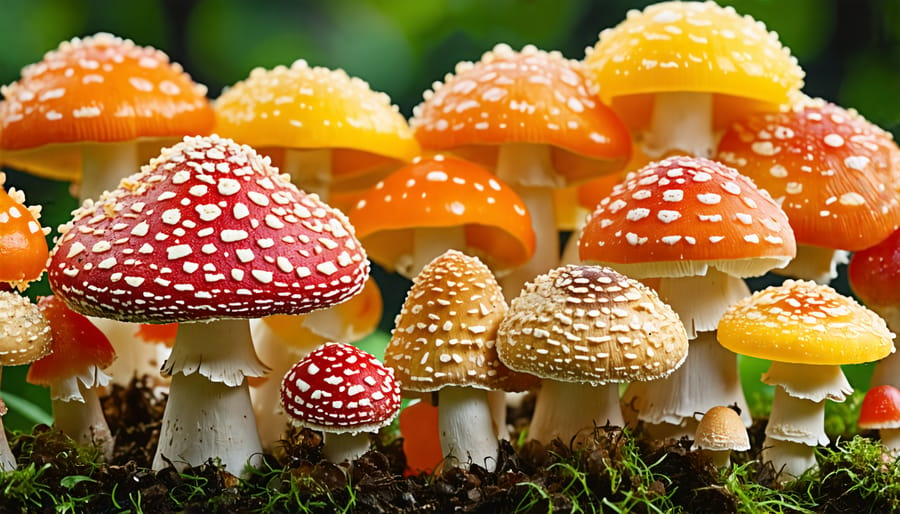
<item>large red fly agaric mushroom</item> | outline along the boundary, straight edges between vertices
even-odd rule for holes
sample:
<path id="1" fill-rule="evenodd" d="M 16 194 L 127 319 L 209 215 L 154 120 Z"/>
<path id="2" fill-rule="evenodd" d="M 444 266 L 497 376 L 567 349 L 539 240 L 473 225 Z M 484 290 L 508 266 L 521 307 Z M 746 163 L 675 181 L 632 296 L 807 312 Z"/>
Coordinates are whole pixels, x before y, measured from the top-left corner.
<path id="1" fill-rule="evenodd" d="M 776 273 L 826 283 L 836 276 L 836 264 L 846 262 L 846 251 L 863 250 L 883 240 L 900 227 L 900 180 L 896 169 L 900 160 L 900 150 L 890 134 L 866 120 L 856 112 L 821 100 L 804 98 L 780 112 L 752 114 L 733 124 L 723 136 L 718 147 L 718 159 L 734 167 L 772 195 L 786 213 L 798 243 L 797 257 L 785 268 Z"/>
<path id="2" fill-rule="evenodd" d="M 118 188 L 76 210 L 54 249 L 48 274 L 53 291 L 78 313 L 136 322 L 180 322 L 173 351 L 161 370 L 173 379 L 153 469 L 160 469 L 170 462 L 194 466 L 216 456 L 234 473 L 240 473 L 248 461 L 261 452 L 245 377 L 263 375 L 266 369 L 254 352 L 246 319 L 280 313 L 301 314 L 342 302 L 360 291 L 368 275 L 368 261 L 345 216 L 313 196 L 301 192 L 251 148 L 217 136 L 185 138 L 183 142 L 165 150 L 138 173 L 123 180 Z"/>
<path id="3" fill-rule="evenodd" d="M 30 383 L 49 387 L 53 408 L 54 426 L 80 444 L 96 446 L 104 458 L 109 459 L 112 455 L 114 440 L 101 406 L 97 390 L 108 385 L 111 377 L 103 371 L 115 360 L 115 352 L 106 336 L 84 316 L 69 309 L 62 301 L 51 295 L 39 298 L 38 307 L 50 324 L 52 340 L 51 353 L 31 364 L 25 379 Z"/>
<path id="4" fill-rule="evenodd" d="M 390 423 L 399 412 L 401 403 L 400 390 L 392 369 L 385 366 L 370 354 L 351 345 L 340 343 L 327 343 L 309 353 L 289 370 L 281 382 L 281 403 L 294 424 L 325 432 L 326 436 L 323 454 L 330 462 L 337 463 L 354 460 L 368 450 L 370 443 L 369 434 Z"/>
<path id="5" fill-rule="evenodd" d="M 625 165 L 631 155 L 631 140 L 626 127 L 610 109 L 599 101 L 595 83 L 588 79 L 582 63 L 564 58 L 559 52 L 545 52 L 529 44 L 517 52 L 505 44 L 498 44 L 475 63 L 459 62 L 453 73 L 433 85 L 433 90 L 425 93 L 423 102 L 415 108 L 410 124 L 423 149 L 453 152 L 486 166 L 521 196 L 531 216 L 537 240 L 535 254 L 525 266 L 500 279 L 507 298 L 515 297 L 525 282 L 557 265 L 559 260 L 559 239 L 555 222 L 554 189 L 618 171 Z"/>

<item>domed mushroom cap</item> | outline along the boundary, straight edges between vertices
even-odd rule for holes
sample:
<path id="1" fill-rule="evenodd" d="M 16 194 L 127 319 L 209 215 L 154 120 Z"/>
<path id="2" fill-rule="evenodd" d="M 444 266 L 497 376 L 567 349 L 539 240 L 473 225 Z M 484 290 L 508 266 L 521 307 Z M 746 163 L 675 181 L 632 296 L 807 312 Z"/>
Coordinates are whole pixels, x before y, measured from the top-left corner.
<path id="1" fill-rule="evenodd" d="M 692 2 L 670 1 L 653 4 L 641 11 L 629 11 L 625 20 L 615 27 L 602 31 L 595 46 L 588 51 L 584 61 L 602 87 L 601 95 L 605 101 L 620 96 L 647 93 L 692 91 L 723 94 L 761 100 L 775 104 L 787 101 L 789 93 L 802 87 L 804 74 L 787 48 L 783 47 L 776 34 L 749 16 L 741 16 L 731 7 L 723 7 L 713 2 Z"/>
<path id="2" fill-rule="evenodd" d="M 386 367 L 373 356 L 351 345 L 340 343 L 327 343 L 314 350 L 294 365 L 286 374 L 282 382 L 281 391 L 282 406 L 296 425 L 332 433 L 373 432 L 390 423 L 400 410 L 401 401 L 399 387 L 390 368 Z"/>
<path id="3" fill-rule="evenodd" d="M 76 210 L 52 252 L 48 275 L 52 290 L 74 310 L 82 314 L 138 322 L 192 321 L 225 318 L 254 318 L 277 313 L 300 314 L 342 302 L 360 291 L 368 275 L 368 261 L 346 217 L 314 196 L 301 192 L 251 148 L 216 136 L 186 137 L 182 143 L 166 149 L 137 174 L 123 180 L 118 188 Z"/>
<path id="4" fill-rule="evenodd" d="M 560 186 L 619 170 L 631 155 L 631 139 L 625 126 L 610 108 L 601 103 L 596 95 L 596 86 L 588 79 L 580 62 L 564 58 L 559 52 L 545 52 L 529 44 L 518 52 L 500 43 L 475 63 L 461 61 L 453 74 L 448 74 L 443 83 L 435 83 L 434 90 L 425 93 L 425 101 L 415 108 L 410 124 L 423 148 L 461 152 L 467 157 L 488 164 L 496 160 L 496 145 L 507 143 L 528 143 L 552 145 L 551 156 Z"/>
<path id="5" fill-rule="evenodd" d="M 0 171 L 0 280 L 24 289 L 31 281 L 38 280 L 44 272 L 48 256 L 48 248 L 45 234 L 50 231 L 41 227 L 38 220 L 40 216 L 40 207 L 26 207 L 24 194 L 20 191 L 11 188 L 8 192 L 4 189 L 5 174 Z"/>
<path id="6" fill-rule="evenodd" d="M 713 406 L 701 418 L 695 431 L 694 442 L 691 450 L 730 451 L 745 451 L 751 448 L 748 432 L 739 414 L 732 408 L 725 406 Z"/>
<path id="7" fill-rule="evenodd" d="M 390 342 L 385 351 L 384 363 L 394 369 L 404 392 L 433 392 L 447 386 L 453 386 L 522 391 L 536 384 L 537 380 L 533 377 L 511 371 L 499 360 L 495 342 L 498 326 L 507 310 L 507 305 L 499 285 L 490 270 L 478 259 L 454 250 L 449 250 L 425 266 L 415 278 L 395 323 Z"/>
<path id="8" fill-rule="evenodd" d="M 781 285 L 768 287 L 731 305 L 719 321 L 717 336 L 721 345 L 736 353 L 780 362 L 822 365 L 839 365 L 871 362 L 885 357 L 894 351 L 894 334 L 888 329 L 884 320 L 849 297 L 842 295 L 830 287 L 809 281 L 787 280 Z"/>
<path id="9" fill-rule="evenodd" d="M 0 104 L 0 147 L 7 151 L 3 158 L 18 167 L 61 180 L 77 180 L 80 175 L 80 150 L 74 147 L 59 147 L 47 161 L 35 155 L 9 153 L 10 150 L 24 150 L 55 143 L 127 141 L 139 138 L 180 137 L 186 134 L 209 134 L 214 122 L 212 109 L 206 96 L 206 87 L 193 82 L 178 64 L 171 63 L 165 53 L 153 48 L 137 46 L 133 42 L 103 32 L 89 37 L 62 42 L 56 50 L 48 52 L 40 62 L 24 67 L 20 80 L 2 89 L 4 99 Z"/>
<path id="10" fill-rule="evenodd" d="M 37 306 L 24 297 L 12 292 L 0 291 L 0 366 L 28 364 L 48 354 L 51 350 L 51 330 L 49 322 L 41 313 Z"/>
<path id="11" fill-rule="evenodd" d="M 378 156 L 408 162 L 419 153 L 419 147 L 406 120 L 385 93 L 373 91 L 365 81 L 348 75 L 344 70 L 309 66 L 305 60 L 297 60 L 290 67 L 278 66 L 270 70 L 259 68 L 253 70 L 248 78 L 226 89 L 214 102 L 217 133 L 260 150 L 271 148 L 316 149 L 334 148 L 334 170 L 337 175 L 352 173 L 376 164 Z"/>
<path id="12" fill-rule="evenodd" d="M 644 381 L 665 377 L 680 367 L 687 355 L 688 339 L 683 325 L 673 310 L 659 299 L 652 289 L 609 268 L 587 265 L 570 265 L 554 269 L 526 284 L 520 295 L 511 301 L 510 310 L 499 326 L 497 345 L 501 361 L 512 369 L 555 380 L 585 383 Z"/>
<path id="13" fill-rule="evenodd" d="M 861 404 L 858 422 L 859 427 L 863 429 L 893 429 L 900 428 L 900 390 L 891 385 L 879 385 L 871 388 L 866 394 Z"/>
<path id="14" fill-rule="evenodd" d="M 786 215 L 766 192 L 758 189 L 753 182 L 730 167 L 704 158 L 678 156 L 648 164 L 614 187 L 612 193 L 598 204 L 584 227 L 579 243 L 579 256 L 584 261 L 609 265 L 632 277 L 670 277 L 704 275 L 709 266 L 739 277 L 762 275 L 774 267 L 784 267 L 796 253 L 795 241 Z"/>
<path id="15" fill-rule="evenodd" d="M 885 238 L 900 226 L 900 182 L 896 169 L 900 151 L 891 134 L 869 122 L 856 112 L 821 100 L 804 98 L 789 109 L 773 113 L 755 113 L 734 123 L 723 135 L 718 147 L 718 159 L 737 169 L 774 197 L 788 216 L 798 243 L 854 251 L 870 247 Z"/>

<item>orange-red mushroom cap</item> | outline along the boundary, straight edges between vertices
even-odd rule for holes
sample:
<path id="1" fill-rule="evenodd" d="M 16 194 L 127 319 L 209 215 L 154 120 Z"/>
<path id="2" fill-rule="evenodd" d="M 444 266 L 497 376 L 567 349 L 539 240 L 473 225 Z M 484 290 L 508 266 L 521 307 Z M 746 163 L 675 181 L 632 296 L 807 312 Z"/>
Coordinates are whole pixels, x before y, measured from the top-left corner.
<path id="1" fill-rule="evenodd" d="M 885 240 L 867 249 L 855 252 L 852 256 L 848 265 L 848 277 L 850 285 L 855 295 L 868 307 L 878 313 L 888 321 L 889 326 L 899 326 L 900 318 L 900 230 L 897 230 Z"/>
<path id="2" fill-rule="evenodd" d="M 891 385 L 878 385 L 870 389 L 866 394 L 861 404 L 858 422 L 859 427 L 865 429 L 889 429 L 900 428 L 900 390 Z"/>
<path id="3" fill-rule="evenodd" d="M 6 176 L 0 172 L 0 281 L 20 287 L 26 286 L 29 282 L 39 279 L 45 270 L 48 257 L 48 247 L 45 236 L 46 232 L 39 223 L 40 208 L 24 206 L 24 193 L 13 189 L 8 192 L 2 187 Z"/>

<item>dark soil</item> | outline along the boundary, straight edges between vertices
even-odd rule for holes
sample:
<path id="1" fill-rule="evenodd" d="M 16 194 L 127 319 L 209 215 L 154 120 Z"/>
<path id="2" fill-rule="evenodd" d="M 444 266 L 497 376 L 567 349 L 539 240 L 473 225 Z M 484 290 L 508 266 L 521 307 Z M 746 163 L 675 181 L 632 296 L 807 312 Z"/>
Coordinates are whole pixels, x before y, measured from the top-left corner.
<path id="1" fill-rule="evenodd" d="M 178 473 L 172 468 L 157 472 L 148 471 L 158 437 L 165 399 L 153 396 L 149 382 L 134 381 L 129 388 L 115 387 L 103 402 L 116 442 L 115 457 L 107 464 L 97 464 L 90 450 L 74 448 L 66 437 L 46 426 L 38 426 L 32 434 L 13 436 L 13 447 L 21 469 L 34 464 L 37 485 L 24 492 L 17 483 L 0 490 L 0 512 L 59 512 L 59 502 L 69 502 L 75 512 L 332 512 L 350 505 L 349 511 L 371 513 L 461 512 L 466 513 L 612 511 L 603 505 L 616 505 L 630 512 L 738 512 L 742 500 L 723 486 L 720 473 L 700 453 L 690 451 L 690 441 L 650 442 L 637 431 L 632 437 L 613 427 L 597 428 L 578 449 L 558 440 L 546 446 L 533 441 L 517 447 L 502 441 L 497 470 L 492 473 L 477 465 L 440 474 L 407 474 L 401 439 L 387 435 L 373 442 L 373 449 L 345 468 L 322 460 L 320 434 L 307 430 L 292 430 L 275 455 L 265 455 L 263 469 L 243 481 L 210 463 Z M 737 464 L 749 463 L 749 480 L 776 489 L 774 469 L 756 464 L 747 453 L 732 457 Z M 866 511 L 854 497 L 822 511 Z M 522 410 L 511 412 L 519 427 L 526 424 L 530 404 L 526 401 Z M 761 422 L 752 428 L 752 440 L 762 439 Z M 837 482 L 833 487 L 846 491 L 847 483 Z"/>

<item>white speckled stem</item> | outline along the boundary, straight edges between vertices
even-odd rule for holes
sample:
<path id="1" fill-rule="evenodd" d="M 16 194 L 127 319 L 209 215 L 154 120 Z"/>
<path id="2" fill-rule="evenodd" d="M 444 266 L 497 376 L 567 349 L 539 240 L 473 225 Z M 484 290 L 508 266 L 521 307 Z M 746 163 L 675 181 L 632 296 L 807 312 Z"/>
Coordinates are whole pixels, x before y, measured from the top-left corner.
<path id="1" fill-rule="evenodd" d="M 123 178 L 138 172 L 143 163 L 139 162 L 138 143 L 134 141 L 111 143 L 87 143 L 82 146 L 82 178 L 79 188 L 79 199 L 98 199 L 104 191 L 115 189 Z"/>
<path id="2" fill-rule="evenodd" d="M 449 249 L 455 249 L 466 254 L 466 245 L 464 229 L 461 225 L 452 227 L 438 227 L 418 228 L 413 230 L 413 252 L 410 263 L 406 265 L 398 261 L 397 270 L 399 274 L 411 279 L 419 273 L 426 265 Z"/>
<path id="3" fill-rule="evenodd" d="M 549 147 L 545 145 L 519 143 L 500 145 L 496 172 L 497 176 L 519 194 L 531 217 L 536 239 L 535 253 L 528 263 L 500 277 L 499 281 L 508 300 L 518 296 L 524 283 L 557 266 L 560 258 L 560 243 L 555 217 L 555 202 L 553 188 L 563 186 L 562 180 L 555 177 Z"/>
<path id="4" fill-rule="evenodd" d="M 796 257 L 784 268 L 775 269 L 771 271 L 779 275 L 814 281 L 820 284 L 827 284 L 838 275 L 837 269 L 838 265 L 848 263 L 849 255 L 848 251 L 798 244 Z"/>
<path id="5" fill-rule="evenodd" d="M 101 451 L 101 455 L 107 460 L 111 459 L 114 446 L 114 440 L 102 409 L 96 388 L 80 387 L 83 402 L 75 400 L 71 401 L 56 400 L 52 401 L 54 425 L 78 444 L 88 446 L 95 446 Z"/>
<path id="6" fill-rule="evenodd" d="M 246 381 L 236 387 L 230 387 L 220 382 L 212 382 L 202 375 L 195 373 L 188 375 L 178 373 L 173 376 L 170 396 L 164 413 L 158 447 L 151 468 L 157 471 L 169 466 L 169 460 L 178 470 L 202 464 L 209 459 L 218 459 L 230 473 L 243 477 L 246 464 L 256 467 L 261 464 L 262 450 L 257 431 L 249 395 L 249 387 Z"/>
<path id="7" fill-rule="evenodd" d="M 710 157 L 715 150 L 716 143 L 713 128 L 713 95 L 709 93 L 685 92 L 669 92 L 655 94 L 650 130 L 645 136 L 643 148 L 644 153 L 653 159 L 661 157 L 668 152 L 681 152 L 700 157 Z"/>
<path id="8" fill-rule="evenodd" d="M 369 450 L 370 444 L 369 432 L 359 432 L 357 433 L 328 433 L 324 434 L 324 438 L 323 457 L 332 463 L 339 464 L 345 461 L 352 462 Z"/>
<path id="9" fill-rule="evenodd" d="M 761 454 L 761 462 L 771 462 L 778 473 L 777 479 L 780 484 L 784 484 L 793 481 L 806 471 L 813 468 L 817 465 L 815 458 L 815 447 L 800 443 L 775 439 L 766 436 Z"/>
<path id="10" fill-rule="evenodd" d="M 613 426 L 622 427 L 624 422 L 619 404 L 618 384 L 611 384 L 593 386 L 588 384 L 568 383 L 554 380 L 544 379 L 537 397 L 535 408 L 528 434 L 529 439 L 534 439 L 546 444 L 558 436 L 566 445 L 581 430 L 609 424 Z"/>
<path id="11" fill-rule="evenodd" d="M 330 195 L 331 181 L 332 151 L 328 149 L 305 150 L 297 149 L 285 149 L 281 172 L 289 174 L 293 183 L 300 189 L 308 193 L 316 193 L 321 200 L 327 202 Z"/>
<path id="12" fill-rule="evenodd" d="M 254 349 L 247 320 L 235 319 L 206 322 L 190 322 L 180 323 L 172 351 L 162 368 L 162 375 L 190 374 L 199 373 L 214 382 L 223 382 L 228 386 L 236 386 L 242 384 L 246 376 L 256 377 L 265 375 L 269 369 L 259 360 Z"/>
<path id="13" fill-rule="evenodd" d="M 460 387 L 445 387 L 440 390 L 438 405 L 439 431 L 442 451 L 445 458 L 444 469 L 455 467 L 464 467 L 471 463 L 482 466 L 489 471 L 495 471 L 499 449 L 499 445 L 493 426 L 486 390 Z"/>

